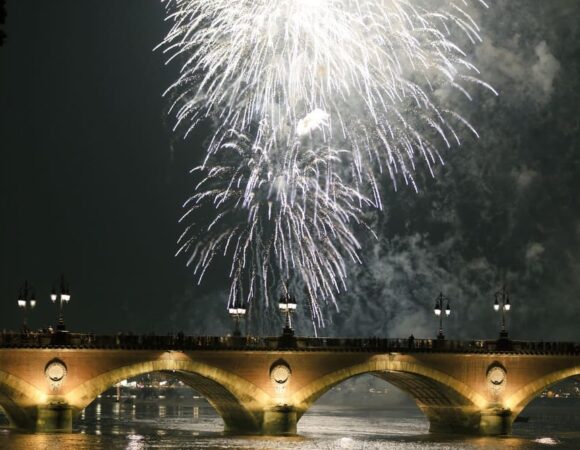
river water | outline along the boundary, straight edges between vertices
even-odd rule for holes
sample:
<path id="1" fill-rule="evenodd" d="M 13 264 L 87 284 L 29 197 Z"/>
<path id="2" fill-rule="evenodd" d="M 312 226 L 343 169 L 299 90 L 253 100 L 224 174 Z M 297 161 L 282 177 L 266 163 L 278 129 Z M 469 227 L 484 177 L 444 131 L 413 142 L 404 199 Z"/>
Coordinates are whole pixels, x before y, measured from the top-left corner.
<path id="1" fill-rule="evenodd" d="M 89 450 L 202 449 L 206 450 L 231 449 L 277 449 L 306 450 L 363 449 L 367 450 L 382 449 L 411 450 L 444 449 L 580 449 L 580 401 L 537 400 L 523 412 L 530 421 L 515 424 L 513 437 L 471 438 L 428 434 L 428 422 L 418 409 L 407 407 L 369 411 L 340 409 L 336 407 L 315 406 L 299 422 L 299 436 L 287 438 L 226 436 L 222 433 L 222 421 L 209 406 L 163 402 L 123 401 L 119 403 L 103 398 L 90 405 L 75 424 L 75 432 L 71 434 L 31 434 L 0 428 L 0 449 L 15 450 Z"/>

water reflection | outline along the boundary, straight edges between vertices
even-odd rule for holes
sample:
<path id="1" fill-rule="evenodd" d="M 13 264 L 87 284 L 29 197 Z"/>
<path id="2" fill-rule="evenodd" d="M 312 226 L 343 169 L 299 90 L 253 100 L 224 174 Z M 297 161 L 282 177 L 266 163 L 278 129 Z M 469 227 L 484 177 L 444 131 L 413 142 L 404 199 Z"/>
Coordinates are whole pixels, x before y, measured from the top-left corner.
<path id="1" fill-rule="evenodd" d="M 126 447 L 126 450 L 141 450 L 145 448 L 145 445 L 144 436 L 137 434 L 130 434 L 127 438 L 129 442 L 128 443 Z"/>
<path id="2" fill-rule="evenodd" d="M 0 434 L 0 448 L 14 450 L 51 450 L 55 449 L 70 450 L 95 450 L 101 448 L 101 441 L 99 437 L 80 433 L 74 434 L 27 434 L 21 433 L 9 432 Z"/>
<path id="3" fill-rule="evenodd" d="M 397 409 L 360 412 L 315 407 L 304 416 L 299 424 L 301 436 L 284 438 L 226 436 L 222 433 L 223 422 L 211 407 L 201 404 L 148 401 L 132 401 L 118 402 L 101 398 L 82 412 L 75 424 L 76 433 L 59 435 L 18 433 L 0 429 L 0 449 L 19 450 L 118 450 L 138 450 L 154 448 L 160 450 L 192 449 L 219 450 L 236 448 L 264 450 L 279 449 L 297 450 L 374 449 L 419 450 L 456 450 L 505 449 L 509 450 L 580 449 L 580 402 L 572 408 L 558 408 L 542 407 L 525 411 L 531 423 L 518 423 L 515 427 L 516 436 L 503 438 L 470 438 L 429 434 L 427 420 L 417 409 Z"/>

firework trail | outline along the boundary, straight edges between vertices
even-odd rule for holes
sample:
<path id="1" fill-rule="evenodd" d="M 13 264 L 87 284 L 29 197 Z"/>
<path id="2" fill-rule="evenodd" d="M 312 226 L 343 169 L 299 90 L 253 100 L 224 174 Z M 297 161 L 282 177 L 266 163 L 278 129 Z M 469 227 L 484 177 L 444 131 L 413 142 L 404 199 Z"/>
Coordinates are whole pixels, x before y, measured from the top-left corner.
<path id="1" fill-rule="evenodd" d="M 358 224 L 362 206 L 370 205 L 370 201 L 356 190 L 341 181 L 336 173 L 329 172 L 328 165 L 340 159 L 340 153 L 327 148 L 320 155 L 315 146 L 307 150 L 298 144 L 284 150 L 284 155 L 273 169 L 270 155 L 257 149 L 247 150 L 251 143 L 247 137 L 233 132 L 231 138 L 222 146 L 220 158 L 213 158 L 210 165 L 195 167 L 205 175 L 196 188 L 196 192 L 186 203 L 187 211 L 182 220 L 192 218 L 179 241 L 181 245 L 179 252 L 190 252 L 188 264 L 194 264 L 194 272 L 202 278 L 216 255 L 230 253 L 232 261 L 230 300 L 243 298 L 249 300 L 262 295 L 266 297 L 280 287 L 275 283 L 297 277 L 307 290 L 313 316 L 321 320 L 321 313 L 317 298 L 334 298 L 335 293 L 345 288 L 346 271 L 344 255 L 360 263 L 356 252 L 360 247 L 352 228 L 354 224 Z M 211 206 L 213 214 L 195 213 L 207 205 Z M 204 224 L 194 222 L 204 219 Z"/>
<path id="2" fill-rule="evenodd" d="M 446 2 L 444 8 L 433 8 L 433 1 L 409 0 L 167 0 L 167 18 L 173 26 L 162 44 L 164 51 L 183 62 L 179 78 L 166 92 L 173 98 L 171 112 L 186 135 L 202 121 L 213 120 L 214 129 L 204 162 L 195 169 L 203 175 L 188 203 L 184 220 L 190 221 L 180 239 L 180 252 L 186 253 L 200 279 L 217 255 L 230 255 L 232 259 L 230 301 L 267 296 L 276 283 L 294 276 L 306 287 L 313 317 L 321 322 L 319 301 L 331 299 L 345 286 L 345 257 L 358 262 L 355 230 L 361 223 L 361 213 L 368 208 L 382 208 L 379 187 L 386 172 L 396 187 L 399 179 L 416 188 L 413 172 L 418 161 L 423 161 L 429 169 L 440 159 L 438 148 L 461 144 L 455 126 L 466 127 L 477 134 L 472 126 L 456 112 L 438 104 L 437 90 L 452 88 L 471 99 L 468 89 L 479 86 L 496 92 L 478 77 L 478 72 L 451 37 L 457 36 L 476 44 L 480 39 L 478 26 L 466 11 L 467 1 Z M 206 224 L 196 210 L 209 207 L 215 211 Z"/>

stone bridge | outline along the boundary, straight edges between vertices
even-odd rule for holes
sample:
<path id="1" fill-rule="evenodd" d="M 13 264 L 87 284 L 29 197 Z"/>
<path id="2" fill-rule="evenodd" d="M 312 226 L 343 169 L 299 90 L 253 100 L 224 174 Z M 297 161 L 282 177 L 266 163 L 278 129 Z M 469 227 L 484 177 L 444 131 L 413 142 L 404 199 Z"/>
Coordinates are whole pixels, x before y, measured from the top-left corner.
<path id="1" fill-rule="evenodd" d="M 73 419 L 101 393 L 122 380 L 151 372 L 167 372 L 206 397 L 223 419 L 226 432 L 275 435 L 295 434 L 301 417 L 316 400 L 331 388 L 348 379 L 363 374 L 372 374 L 398 387 L 413 397 L 430 422 L 430 431 L 496 435 L 509 433 L 514 420 L 531 400 L 547 387 L 567 378 L 580 375 L 580 345 L 571 343 L 522 342 L 516 341 L 462 341 L 407 339 L 350 339 L 274 337 L 105 336 L 56 333 L 52 334 L 0 334 L 0 404 L 15 427 L 36 431 L 50 432 L 71 431 Z"/>

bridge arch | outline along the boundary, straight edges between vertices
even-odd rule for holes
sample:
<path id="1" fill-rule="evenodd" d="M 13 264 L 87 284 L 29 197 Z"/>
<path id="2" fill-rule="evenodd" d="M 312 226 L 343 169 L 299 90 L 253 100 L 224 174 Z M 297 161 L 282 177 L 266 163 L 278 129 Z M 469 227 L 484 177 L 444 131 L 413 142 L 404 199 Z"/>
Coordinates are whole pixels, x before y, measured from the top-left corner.
<path id="1" fill-rule="evenodd" d="M 302 416 L 312 404 L 331 388 L 350 378 L 365 374 L 372 374 L 396 386 L 411 396 L 430 420 L 430 431 L 445 431 L 462 429 L 472 431 L 479 428 L 481 417 L 480 413 L 488 404 L 487 400 L 460 381 L 448 375 L 423 365 L 407 361 L 399 361 L 387 358 L 375 358 L 367 362 L 347 367 L 325 375 L 299 390 L 293 397 L 293 402 L 296 406 L 298 418 Z"/>
<path id="2" fill-rule="evenodd" d="M 0 405 L 5 412 L 10 422 L 14 425 L 20 428 L 29 428 L 33 426 L 36 420 L 36 405 L 40 402 L 44 402 L 46 398 L 44 393 L 31 384 L 4 371 L 0 371 Z"/>
<path id="3" fill-rule="evenodd" d="M 566 379 L 580 375 L 580 365 L 552 372 L 536 379 L 523 387 L 506 400 L 506 406 L 513 411 L 517 415 L 535 398 L 546 388 Z"/>
<path id="4" fill-rule="evenodd" d="M 224 421 L 226 431 L 245 432 L 256 432 L 261 428 L 264 405 L 269 403 L 270 397 L 262 390 L 255 385 L 236 375 L 197 361 L 188 360 L 160 359 L 140 362 L 116 368 L 86 381 L 65 395 L 68 404 L 78 413 L 87 406 L 100 394 L 122 380 L 153 372 L 167 372 L 203 395 L 216 410 Z"/>

